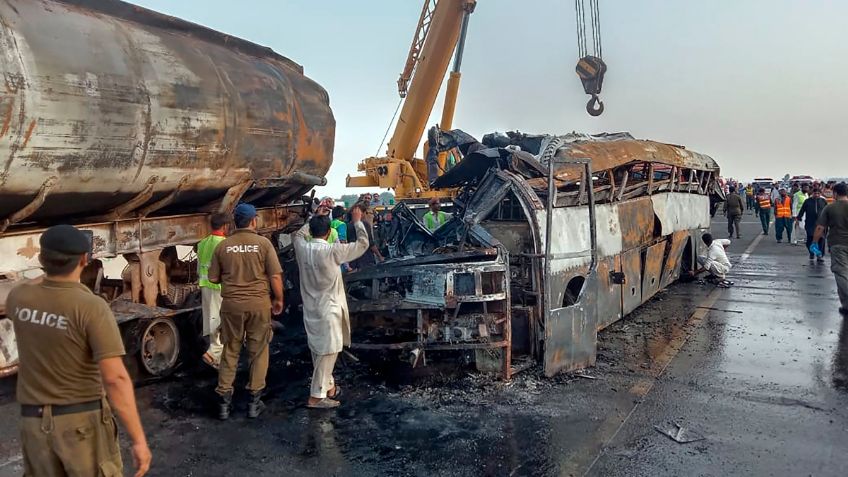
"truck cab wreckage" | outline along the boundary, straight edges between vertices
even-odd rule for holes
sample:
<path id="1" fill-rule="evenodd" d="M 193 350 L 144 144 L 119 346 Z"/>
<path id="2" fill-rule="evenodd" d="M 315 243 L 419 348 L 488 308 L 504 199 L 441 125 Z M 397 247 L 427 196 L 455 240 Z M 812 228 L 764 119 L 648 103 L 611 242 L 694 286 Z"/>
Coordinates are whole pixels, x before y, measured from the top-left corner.
<path id="1" fill-rule="evenodd" d="M 449 351 L 466 353 L 480 371 L 500 373 L 507 380 L 514 371 L 513 359 L 521 356 L 542 361 L 546 376 L 595 364 L 598 331 L 627 315 L 694 266 L 701 235 L 709 227 L 711 205 L 724 198 L 716 182 L 720 171 L 714 159 L 675 145 L 636 139 L 626 133 L 595 135 L 570 134 L 563 136 L 512 134 L 485 136 L 482 143 L 459 130 L 443 131 L 434 128 L 430 134 L 430 154 L 456 148 L 463 159 L 433 182 L 433 188 L 461 188 L 453 200 L 454 216 L 432 234 L 403 202 L 394 208 L 387 236 L 388 259 L 379 266 L 363 269 L 346 276 L 352 327 L 353 349 L 402 352 L 413 366 L 426 364 L 427 353 Z"/>

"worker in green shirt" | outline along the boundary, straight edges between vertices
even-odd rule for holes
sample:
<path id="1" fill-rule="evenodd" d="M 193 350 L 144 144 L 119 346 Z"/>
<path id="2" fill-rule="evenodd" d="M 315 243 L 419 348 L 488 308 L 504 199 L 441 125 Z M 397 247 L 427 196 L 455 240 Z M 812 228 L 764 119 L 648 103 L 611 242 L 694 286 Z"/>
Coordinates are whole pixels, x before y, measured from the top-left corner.
<path id="1" fill-rule="evenodd" d="M 346 213 L 344 206 L 338 205 L 332 208 L 332 215 L 331 228 L 337 232 L 338 240 L 342 243 L 347 243 L 347 225 L 343 219 Z"/>
<path id="2" fill-rule="evenodd" d="M 335 207 L 334 200 L 329 197 L 325 197 L 320 202 L 315 212 L 315 215 L 322 216 L 331 214 Z M 331 244 L 342 241 L 346 241 L 346 235 L 345 239 L 341 239 L 340 234 L 336 227 L 331 227 L 330 233 L 326 240 L 327 243 Z M 310 242 L 313 238 L 307 235 L 306 240 Z M 346 225 L 345 227 L 345 233 L 346 231 Z"/>
<path id="3" fill-rule="evenodd" d="M 199 285 L 201 291 L 203 323 L 203 336 L 209 336 L 209 346 L 202 359 L 207 364 L 217 369 L 220 363 L 223 346 L 220 336 L 220 311 L 222 302 L 221 285 L 209 281 L 208 272 L 214 252 L 219 243 L 225 239 L 229 222 L 229 217 L 221 212 L 212 215 L 210 222 L 212 233 L 197 244 L 197 261 Z"/>
<path id="4" fill-rule="evenodd" d="M 425 226 L 429 231 L 433 232 L 447 222 L 451 218 L 451 214 L 441 211 L 441 205 L 438 198 L 434 197 L 429 200 L 429 211 L 424 216 L 424 222 Z"/>

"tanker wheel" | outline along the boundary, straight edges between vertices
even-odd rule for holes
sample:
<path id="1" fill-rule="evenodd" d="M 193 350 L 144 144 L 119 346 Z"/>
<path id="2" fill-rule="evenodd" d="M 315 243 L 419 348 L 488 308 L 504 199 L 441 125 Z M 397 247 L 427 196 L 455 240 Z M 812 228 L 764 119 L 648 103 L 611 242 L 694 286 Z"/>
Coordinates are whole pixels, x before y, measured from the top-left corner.
<path id="1" fill-rule="evenodd" d="M 145 372 L 152 376 L 159 377 L 166 376 L 174 370 L 179 356 L 180 346 L 179 332 L 176 325 L 172 319 L 165 317 L 159 317 L 142 324 L 143 331 L 140 336 L 139 360 Z"/>

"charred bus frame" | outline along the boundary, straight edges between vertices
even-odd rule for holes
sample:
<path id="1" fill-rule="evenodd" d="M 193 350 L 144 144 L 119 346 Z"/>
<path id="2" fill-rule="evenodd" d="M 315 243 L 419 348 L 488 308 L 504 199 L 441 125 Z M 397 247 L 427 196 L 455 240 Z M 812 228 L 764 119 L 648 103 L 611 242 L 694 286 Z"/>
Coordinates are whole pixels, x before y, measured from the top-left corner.
<path id="1" fill-rule="evenodd" d="M 529 356 L 543 362 L 546 375 L 594 365 L 598 331 L 623 317 L 677 279 L 683 269 L 691 269 L 700 244 L 699 236 L 709 227 L 711 202 L 724 200 L 716 181 L 720 169 L 710 157 L 673 145 L 633 139 L 629 134 L 602 135 L 530 136 L 515 133 L 506 144 L 485 144 L 468 149 L 463 141 L 446 141 L 449 147 L 459 147 L 464 154 L 463 161 L 436 181 L 437 186 L 463 188 L 454 201 L 457 214 L 433 234 L 402 204 L 396 207 L 388 240 L 391 258 L 378 268 L 362 270 L 347 277 L 355 350 L 403 350 L 412 365 L 426 364 L 426 353 L 433 351 L 472 351 L 477 368 L 509 378 L 514 369 L 513 356 Z M 462 132 L 441 132 L 456 139 Z"/>

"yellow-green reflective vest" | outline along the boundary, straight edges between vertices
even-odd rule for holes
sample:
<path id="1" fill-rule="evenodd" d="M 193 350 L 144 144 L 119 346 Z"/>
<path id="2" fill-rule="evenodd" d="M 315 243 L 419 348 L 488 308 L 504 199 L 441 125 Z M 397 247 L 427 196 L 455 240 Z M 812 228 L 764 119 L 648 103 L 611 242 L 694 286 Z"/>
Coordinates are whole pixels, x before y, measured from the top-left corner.
<path id="1" fill-rule="evenodd" d="M 221 285 L 210 282 L 208 278 L 208 271 L 217 245 L 226 238 L 218 235 L 209 235 L 198 243 L 197 248 L 198 262 L 198 268 L 199 286 L 217 290 L 221 290 Z"/>

